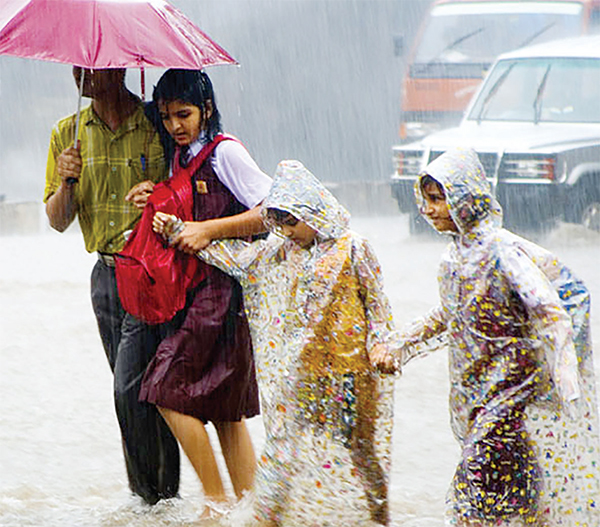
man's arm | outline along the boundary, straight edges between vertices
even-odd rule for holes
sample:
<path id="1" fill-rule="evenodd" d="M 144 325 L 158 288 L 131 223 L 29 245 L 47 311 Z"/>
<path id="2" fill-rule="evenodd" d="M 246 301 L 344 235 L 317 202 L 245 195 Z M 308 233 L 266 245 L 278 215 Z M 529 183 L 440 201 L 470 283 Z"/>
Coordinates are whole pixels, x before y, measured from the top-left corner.
<path id="1" fill-rule="evenodd" d="M 73 221 L 77 212 L 77 205 L 75 195 L 75 188 L 78 183 L 81 174 L 82 166 L 81 156 L 78 149 L 74 147 L 69 147 L 62 151 L 56 161 L 56 170 L 61 179 L 61 183 L 56 192 L 47 199 L 46 207 L 46 211 L 51 227 L 58 231 L 63 233 Z"/>

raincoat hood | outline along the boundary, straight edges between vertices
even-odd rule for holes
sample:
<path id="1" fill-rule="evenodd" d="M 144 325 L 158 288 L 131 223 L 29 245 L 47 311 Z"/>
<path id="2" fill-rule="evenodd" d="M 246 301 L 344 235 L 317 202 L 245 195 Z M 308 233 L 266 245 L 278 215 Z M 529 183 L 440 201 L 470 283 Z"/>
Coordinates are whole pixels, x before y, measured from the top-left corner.
<path id="1" fill-rule="evenodd" d="M 424 176 L 428 175 L 442 185 L 451 216 L 460 234 L 467 234 L 480 225 L 489 223 L 500 228 L 502 221 L 502 209 L 493 194 L 489 183 L 486 178 L 485 172 L 475 151 L 471 149 L 455 148 L 444 153 L 429 164 L 420 175 L 415 185 L 415 194 L 419 210 L 423 211 L 425 203 L 421 188 L 421 181 Z"/>
<path id="2" fill-rule="evenodd" d="M 271 190 L 263 202 L 261 211 L 264 223 L 272 232 L 276 226 L 267 216 L 267 209 L 276 208 L 287 212 L 316 231 L 319 238 L 324 239 L 338 238 L 348 229 L 350 217 L 349 213 L 313 174 L 298 161 L 294 160 L 284 160 L 278 164 Z"/>

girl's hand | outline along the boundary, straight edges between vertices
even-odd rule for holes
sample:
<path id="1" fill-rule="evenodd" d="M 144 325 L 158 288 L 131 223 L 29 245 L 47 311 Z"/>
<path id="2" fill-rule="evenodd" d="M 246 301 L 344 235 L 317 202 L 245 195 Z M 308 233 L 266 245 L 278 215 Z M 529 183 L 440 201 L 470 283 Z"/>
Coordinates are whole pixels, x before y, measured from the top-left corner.
<path id="1" fill-rule="evenodd" d="M 152 193 L 155 184 L 151 181 L 147 180 L 140 183 L 131 188 L 125 198 L 125 201 L 129 201 L 133 203 L 137 208 L 142 209 L 146 206 L 149 197 Z"/>
<path id="2" fill-rule="evenodd" d="M 373 346 L 369 353 L 369 357 L 371 364 L 377 368 L 380 372 L 388 374 L 396 373 L 398 370 L 397 362 L 394 354 L 389 351 L 388 346 L 380 343 Z"/>
<path id="3" fill-rule="evenodd" d="M 190 254 L 196 254 L 201 250 L 207 247 L 212 241 L 208 227 L 202 222 L 185 222 L 184 227 L 174 244 L 179 249 Z"/>

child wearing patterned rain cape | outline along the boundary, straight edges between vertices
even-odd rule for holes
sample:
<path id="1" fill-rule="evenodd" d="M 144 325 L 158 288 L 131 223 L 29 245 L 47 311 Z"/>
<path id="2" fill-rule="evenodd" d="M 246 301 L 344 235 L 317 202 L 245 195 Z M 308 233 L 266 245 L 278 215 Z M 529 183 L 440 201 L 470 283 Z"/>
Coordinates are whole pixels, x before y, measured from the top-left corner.
<path id="1" fill-rule="evenodd" d="M 284 161 L 279 164 L 272 188 L 262 205 L 263 218 L 271 233 L 267 239 L 250 243 L 240 240 L 225 240 L 214 242 L 198 255 L 203 259 L 235 277 L 243 286 L 244 302 L 251 328 L 266 439 L 256 476 L 256 512 L 261 525 L 279 526 L 360 527 L 371 525 L 389 525 L 388 488 L 393 407 L 393 380 L 380 375 L 370 363 L 368 355 L 372 350 L 385 347 L 393 329 L 391 310 L 383 290 L 379 264 L 368 242 L 348 229 L 349 215 L 328 190 L 298 161 Z M 158 214 L 154 229 L 176 239 L 180 223 Z"/>
<path id="2" fill-rule="evenodd" d="M 447 346 L 449 353 L 451 426 L 463 452 L 447 496 L 447 525 L 474 526 L 596 527 L 600 525 L 600 450 L 597 403 L 589 326 L 590 296 L 585 286 L 555 256 L 539 246 L 501 228 L 502 211 L 491 190 L 475 151 L 456 149 L 447 152 L 428 165 L 414 188 L 421 211 L 436 229 L 453 237 L 442 259 L 439 272 L 440 305 L 407 326 L 400 335 L 404 343 L 396 353 L 375 352 L 371 359 L 383 369 L 393 369 L 414 357 Z"/>

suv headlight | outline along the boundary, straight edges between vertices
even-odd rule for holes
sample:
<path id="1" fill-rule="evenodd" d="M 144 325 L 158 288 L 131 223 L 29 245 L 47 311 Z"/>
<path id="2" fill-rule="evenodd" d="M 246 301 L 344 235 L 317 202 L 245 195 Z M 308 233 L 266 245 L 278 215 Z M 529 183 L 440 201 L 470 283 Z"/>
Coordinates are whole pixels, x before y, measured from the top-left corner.
<path id="1" fill-rule="evenodd" d="M 504 161 L 504 177 L 509 179 L 511 178 L 526 179 L 543 179 L 549 181 L 553 181 L 558 177 L 556 157 L 552 155 L 547 156 L 507 156 Z"/>

